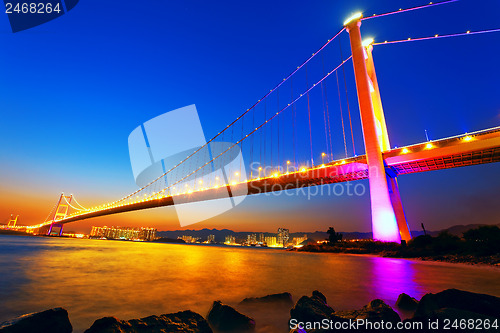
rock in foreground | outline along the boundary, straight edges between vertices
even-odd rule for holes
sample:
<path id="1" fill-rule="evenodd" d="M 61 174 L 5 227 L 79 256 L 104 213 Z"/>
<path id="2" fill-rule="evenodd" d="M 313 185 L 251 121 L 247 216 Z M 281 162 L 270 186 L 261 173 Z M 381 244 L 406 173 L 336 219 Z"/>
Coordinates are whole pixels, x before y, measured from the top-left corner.
<path id="1" fill-rule="evenodd" d="M 251 318 L 239 312 L 230 306 L 223 304 L 219 301 L 214 301 L 214 302 L 207 316 L 208 323 L 217 331 L 222 332 L 249 332 L 254 331 L 255 327 L 255 321 Z"/>
<path id="2" fill-rule="evenodd" d="M 367 320 L 371 322 L 382 322 L 380 321 L 396 323 L 401 321 L 399 315 L 388 305 L 383 301 L 379 299 L 374 299 L 370 303 L 359 310 L 336 312 L 335 315 L 344 319 L 361 320 Z"/>
<path id="3" fill-rule="evenodd" d="M 0 324 L 0 333 L 48 333 L 46 332 L 55 333 L 72 333 L 72 326 L 69 320 L 67 311 L 61 307 L 48 310 L 24 315 L 9 321 Z"/>
<path id="4" fill-rule="evenodd" d="M 302 296 L 290 312 L 291 317 L 289 321 L 291 332 L 298 333 L 303 333 L 304 330 L 309 333 L 330 332 L 335 332 L 339 331 L 346 332 L 356 331 L 365 332 L 377 331 L 363 326 L 357 330 L 351 328 L 350 323 L 361 321 L 374 323 L 377 322 L 382 322 L 395 324 L 401 321 L 399 315 L 388 305 L 379 299 L 375 299 L 361 309 L 348 311 L 339 311 L 335 312 L 327 303 L 326 297 L 318 291 L 314 291 L 311 297 Z M 323 323 L 327 323 L 326 327 Z"/>
<path id="5" fill-rule="evenodd" d="M 262 297 L 250 298 L 246 298 L 238 304 L 240 305 L 249 305 L 268 304 L 288 306 L 293 307 L 292 295 L 288 292 L 283 292 L 285 293 L 273 294 Z"/>
<path id="6" fill-rule="evenodd" d="M 322 293 L 318 291 L 314 291 L 311 297 L 305 296 L 301 297 L 290 311 L 291 319 L 294 319 L 299 322 L 319 322 L 325 319 L 329 319 L 334 314 L 334 310 L 326 303 L 326 297 Z"/>
<path id="7" fill-rule="evenodd" d="M 450 308 L 471 312 L 491 317 L 500 318 L 500 298 L 491 295 L 481 294 L 455 289 L 448 289 L 435 294 L 425 294 L 420 301 L 416 310 L 415 317 L 426 317 L 430 316 L 439 309 Z"/>
<path id="8" fill-rule="evenodd" d="M 418 301 L 414 298 L 405 293 L 403 293 L 399 295 L 395 305 L 402 310 L 415 311 L 418 305 Z"/>
<path id="9" fill-rule="evenodd" d="M 134 319 L 126 321 L 111 317 L 106 317 L 96 320 L 94 323 L 85 333 L 141 333 L 145 332 L 166 333 L 182 332 L 183 333 L 213 333 L 207 322 L 202 316 L 189 310 L 171 314 L 165 314 L 158 316 L 151 316 L 140 319 Z"/>

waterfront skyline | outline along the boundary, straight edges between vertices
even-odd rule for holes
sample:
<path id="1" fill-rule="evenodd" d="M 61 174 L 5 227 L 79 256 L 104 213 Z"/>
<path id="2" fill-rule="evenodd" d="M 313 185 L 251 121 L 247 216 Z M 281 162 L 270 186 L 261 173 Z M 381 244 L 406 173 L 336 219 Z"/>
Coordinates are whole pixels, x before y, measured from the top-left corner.
<path id="1" fill-rule="evenodd" d="M 115 199 L 135 189 L 126 148 L 126 136 L 137 124 L 173 108 L 196 103 L 208 137 L 212 136 L 321 45 L 337 31 L 346 17 L 355 10 L 378 13 L 394 9 L 390 2 L 382 2 L 375 8 L 366 1 L 353 7 L 322 2 L 303 8 L 299 3 L 266 5 L 269 11 L 261 13 L 258 2 L 247 8 L 210 5 L 209 15 L 197 14 L 202 2 L 162 7 L 169 20 L 154 15 L 134 11 L 134 20 L 126 7 L 121 8 L 123 16 L 111 22 L 101 13 L 91 12 L 97 26 L 89 27 L 83 23 L 90 15 L 91 5 L 81 4 L 69 14 L 42 26 L 17 34 L 4 34 L 0 36 L 7 48 L 1 59 L 13 66 L 5 68 L 1 106 L 6 127 L 0 135 L 2 161 L 0 219 L 6 219 L 11 213 L 20 214 L 19 224 L 29 224 L 45 218 L 60 192 L 74 193 L 82 204 L 91 205 Z M 395 48 L 385 46 L 375 49 L 374 54 L 391 140 L 396 146 L 423 141 L 425 129 L 433 139 L 499 125 L 500 109 L 496 97 L 498 35 L 490 34 L 473 38 L 452 39 L 436 44 L 432 41 Z M 456 223 L 496 223 L 498 217 L 494 198 L 500 179 L 483 176 L 498 173 L 499 166 L 494 164 L 400 177 L 401 192 L 411 230 L 418 229 L 421 222 L 433 231 Z M 218 228 L 272 231 L 284 222 L 295 230 L 314 231 L 333 225 L 340 231 L 370 231 L 368 195 L 357 197 L 323 195 L 309 200 L 304 196 L 266 196 L 248 197 L 242 205 L 223 215 L 197 224 L 195 229 Z M 423 11 L 416 16 L 394 17 L 379 23 L 375 21 L 363 23 L 364 35 L 382 39 L 393 39 L 494 28 L 489 17 L 500 6 L 492 0 L 472 5 L 471 0 Z M 91 225 L 147 225 L 161 230 L 180 229 L 173 209 L 166 208 L 93 219 L 68 225 L 68 230 L 89 231 Z M 41 71 L 26 63 L 34 55 L 48 65 Z M 416 30 L 408 20 L 430 22 Z M 201 38 L 197 33 L 200 26 L 209 29 Z M 478 53 L 486 55 L 471 66 L 470 59 L 478 59 Z M 181 29 L 183 20 L 190 22 L 189 28 Z M 121 36 L 113 39 L 112 31 L 121 31 Z M 6 29 L 7 19 L 2 17 L 1 28 Z M 89 43 L 98 47 L 88 50 Z M 100 28 L 111 29 L 101 34 Z M 363 149 L 360 140 L 356 148 Z"/>

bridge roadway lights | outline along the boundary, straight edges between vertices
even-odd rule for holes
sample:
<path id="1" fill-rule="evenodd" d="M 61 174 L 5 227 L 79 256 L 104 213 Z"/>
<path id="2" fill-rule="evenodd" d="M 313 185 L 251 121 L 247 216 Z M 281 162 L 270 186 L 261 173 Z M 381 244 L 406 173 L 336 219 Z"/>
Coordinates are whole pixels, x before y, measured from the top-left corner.
<path id="1" fill-rule="evenodd" d="M 369 78 L 365 58 L 365 52 L 362 42 L 360 28 L 362 15 L 357 15 L 351 20 L 345 22 L 346 29 L 349 33 L 355 77 L 363 132 L 366 155 L 368 167 L 371 207 L 373 239 L 388 242 L 401 242 L 401 238 L 394 209 L 392 204 L 382 156 L 382 149 L 381 145 L 383 140 L 379 140 L 377 132 L 377 121 L 373 107 Z"/>

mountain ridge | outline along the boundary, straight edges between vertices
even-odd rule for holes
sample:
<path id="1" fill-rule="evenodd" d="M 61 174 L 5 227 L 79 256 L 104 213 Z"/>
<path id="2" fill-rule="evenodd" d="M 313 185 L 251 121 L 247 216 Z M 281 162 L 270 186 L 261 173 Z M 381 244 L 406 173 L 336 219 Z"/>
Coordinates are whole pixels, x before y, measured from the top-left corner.
<path id="1" fill-rule="evenodd" d="M 231 235 L 236 237 L 236 239 L 246 239 L 248 234 L 264 234 L 264 237 L 276 236 L 276 233 L 268 232 L 244 231 L 237 232 L 226 228 L 220 230 L 215 228 L 212 229 L 204 228 L 199 230 L 193 229 L 166 231 L 158 231 L 157 234 L 159 237 L 176 238 L 184 236 L 188 236 L 199 237 L 203 241 L 207 239 L 208 235 L 213 234 L 216 242 L 223 242 L 226 236 Z M 427 231 L 427 235 L 435 236 L 444 231 L 446 231 L 453 235 L 460 236 L 467 230 L 488 225 L 495 225 L 500 227 L 500 223 L 496 224 L 476 224 L 456 225 L 443 229 L 435 231 Z M 294 232 L 289 234 L 291 240 L 293 237 L 302 237 L 307 233 L 308 238 L 316 241 L 328 238 L 326 231 L 316 231 L 312 232 Z M 372 232 L 339 232 L 343 235 L 344 239 L 350 240 L 355 239 L 370 239 L 372 236 Z M 413 237 L 419 236 L 424 234 L 423 230 L 413 230 L 411 233 Z"/>

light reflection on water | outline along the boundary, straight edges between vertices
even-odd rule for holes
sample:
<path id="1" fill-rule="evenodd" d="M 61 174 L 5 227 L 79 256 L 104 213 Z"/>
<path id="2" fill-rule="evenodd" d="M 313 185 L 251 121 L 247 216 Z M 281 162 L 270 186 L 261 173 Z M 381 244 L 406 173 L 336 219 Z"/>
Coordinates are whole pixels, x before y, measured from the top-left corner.
<path id="1" fill-rule="evenodd" d="M 332 307 L 339 310 L 358 308 L 379 297 L 392 306 L 400 293 L 404 292 L 417 298 L 428 292 L 435 292 L 449 288 L 457 288 L 500 296 L 498 285 L 500 269 L 496 268 L 425 262 L 367 256 L 303 253 L 294 253 L 273 249 L 244 248 L 90 240 L 37 238 L 14 236 L 0 236 L 0 322 L 22 314 L 60 306 L 68 309 L 75 332 L 81 332 L 90 326 L 95 319 L 111 315 L 124 319 L 135 318 L 190 309 L 205 316 L 214 299 L 235 305 L 244 298 L 288 291 L 297 299 L 317 289 L 324 293 Z M 280 313 L 281 321 L 287 314 Z"/>

